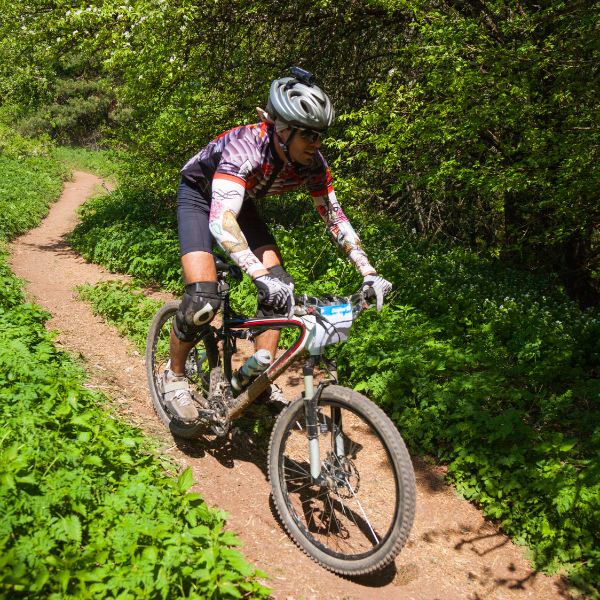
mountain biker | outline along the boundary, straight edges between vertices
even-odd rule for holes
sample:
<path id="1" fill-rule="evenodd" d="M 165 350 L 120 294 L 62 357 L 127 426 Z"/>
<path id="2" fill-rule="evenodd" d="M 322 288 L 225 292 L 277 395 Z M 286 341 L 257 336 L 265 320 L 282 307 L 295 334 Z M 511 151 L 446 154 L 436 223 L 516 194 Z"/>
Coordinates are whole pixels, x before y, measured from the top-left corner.
<path id="1" fill-rule="evenodd" d="M 183 166 L 177 196 L 178 237 L 186 290 L 173 323 L 170 345 L 170 365 L 163 376 L 164 400 L 179 420 L 194 421 L 198 416 L 185 375 L 185 362 L 196 334 L 211 321 L 220 306 L 216 271 L 212 253 L 213 237 L 229 256 L 253 281 L 264 299 L 260 301 L 256 315 L 262 317 L 290 314 L 293 303 L 294 280 L 286 271 L 276 241 L 257 211 L 254 201 L 305 184 L 337 245 L 359 270 L 364 279 L 362 289 L 373 287 L 377 295 L 378 311 L 392 287 L 370 264 L 359 239 L 336 199 L 327 163 L 319 151 L 322 137 L 335 118 L 330 98 L 314 83 L 314 77 L 302 69 L 292 68 L 293 77 L 285 77 L 272 82 L 266 110 L 256 108 L 261 122 L 232 129 L 215 138 Z M 267 349 L 275 357 L 280 331 L 271 329 L 257 336 L 257 349 Z M 276 385 L 267 390 L 267 401 L 288 403 Z"/>

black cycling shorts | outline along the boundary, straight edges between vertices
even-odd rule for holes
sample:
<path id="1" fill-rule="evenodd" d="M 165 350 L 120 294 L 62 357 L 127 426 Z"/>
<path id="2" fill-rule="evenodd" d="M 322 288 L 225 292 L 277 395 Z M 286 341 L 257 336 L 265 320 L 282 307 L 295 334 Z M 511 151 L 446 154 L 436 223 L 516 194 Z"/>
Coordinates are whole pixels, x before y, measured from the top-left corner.
<path id="1" fill-rule="evenodd" d="M 212 253 L 214 238 L 209 229 L 209 217 L 211 200 L 206 198 L 194 185 L 183 177 L 179 184 L 177 194 L 177 213 L 180 254 L 182 256 L 190 252 L 201 251 Z M 251 252 L 265 245 L 275 245 L 276 241 L 266 224 L 259 214 L 252 198 L 246 198 L 237 219 L 239 225 L 248 243 Z"/>

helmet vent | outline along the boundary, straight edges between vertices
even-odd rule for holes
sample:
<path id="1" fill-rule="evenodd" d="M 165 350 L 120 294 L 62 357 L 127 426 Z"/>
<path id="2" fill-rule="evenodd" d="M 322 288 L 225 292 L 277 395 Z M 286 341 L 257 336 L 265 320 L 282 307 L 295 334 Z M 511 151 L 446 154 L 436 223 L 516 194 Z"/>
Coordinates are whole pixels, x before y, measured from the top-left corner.
<path id="1" fill-rule="evenodd" d="M 304 111 L 312 115 L 313 115 L 313 111 L 311 106 L 306 102 L 303 100 L 301 100 L 300 103 L 301 106 Z"/>

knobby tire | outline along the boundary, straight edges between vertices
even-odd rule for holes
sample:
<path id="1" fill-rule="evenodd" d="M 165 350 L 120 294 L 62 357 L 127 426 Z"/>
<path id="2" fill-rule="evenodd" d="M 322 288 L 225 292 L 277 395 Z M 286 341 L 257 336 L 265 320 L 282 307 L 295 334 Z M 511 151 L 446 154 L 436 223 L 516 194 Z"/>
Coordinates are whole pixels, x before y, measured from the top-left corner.
<path id="1" fill-rule="evenodd" d="M 174 436 L 190 439 L 194 439 L 207 432 L 207 426 L 203 423 L 186 423 L 179 420 L 168 411 L 162 397 L 160 379 L 166 367 L 169 355 L 169 339 L 171 328 L 171 323 L 178 309 L 180 301 L 174 300 L 164 304 L 155 315 L 148 332 L 145 357 L 147 378 L 154 409 L 157 415 L 170 430 Z M 186 365 L 186 375 L 191 386 L 206 398 L 208 391 L 208 371 L 218 364 L 218 359 L 215 355 L 216 350 L 206 353 L 206 362 L 209 367 L 199 371 L 194 356 L 202 356 L 206 350 L 202 341 L 189 353 Z"/>
<path id="2" fill-rule="evenodd" d="M 268 456 L 268 471 L 277 510 L 287 531 L 300 548 L 314 560 L 329 570 L 344 575 L 364 575 L 383 568 L 394 560 L 406 543 L 414 520 L 416 501 L 416 485 L 410 456 L 397 429 L 382 410 L 361 394 L 339 386 L 329 386 L 323 391 L 319 404 L 319 422 L 321 426 L 319 440 L 322 471 L 333 483 L 323 489 L 311 484 L 303 397 L 298 396 L 279 416 L 271 435 Z"/>

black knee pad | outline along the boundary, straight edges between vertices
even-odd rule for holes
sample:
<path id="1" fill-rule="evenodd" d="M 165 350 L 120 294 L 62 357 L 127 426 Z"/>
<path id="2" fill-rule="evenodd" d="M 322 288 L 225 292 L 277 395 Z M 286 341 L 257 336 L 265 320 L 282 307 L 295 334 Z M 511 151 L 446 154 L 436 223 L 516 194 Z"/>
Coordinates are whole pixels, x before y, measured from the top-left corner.
<path id="1" fill-rule="evenodd" d="M 289 285 L 294 289 L 295 283 L 294 279 L 285 269 L 282 265 L 276 265 L 267 269 L 272 276 Z M 265 305 L 259 302 L 256 311 L 255 317 L 271 317 L 283 315 L 287 315 L 287 307 L 279 309 Z"/>
<path id="2" fill-rule="evenodd" d="M 210 323 L 216 314 L 221 304 L 221 300 L 218 294 L 218 284 L 215 282 L 198 282 L 186 285 L 185 292 L 177 312 L 173 321 L 173 330 L 178 339 L 185 342 L 189 342 L 193 341 L 197 333 Z"/>

